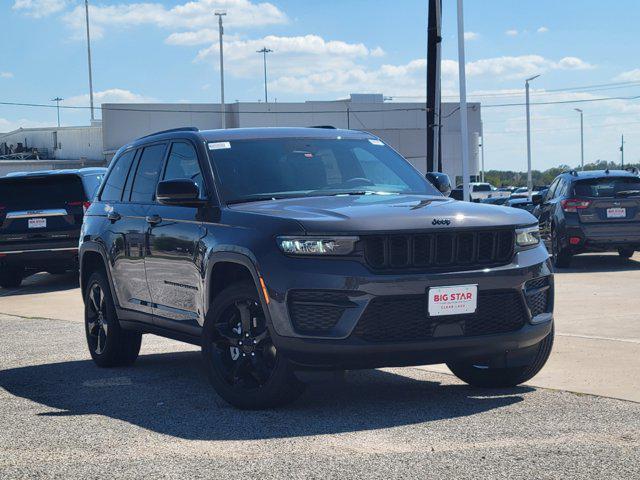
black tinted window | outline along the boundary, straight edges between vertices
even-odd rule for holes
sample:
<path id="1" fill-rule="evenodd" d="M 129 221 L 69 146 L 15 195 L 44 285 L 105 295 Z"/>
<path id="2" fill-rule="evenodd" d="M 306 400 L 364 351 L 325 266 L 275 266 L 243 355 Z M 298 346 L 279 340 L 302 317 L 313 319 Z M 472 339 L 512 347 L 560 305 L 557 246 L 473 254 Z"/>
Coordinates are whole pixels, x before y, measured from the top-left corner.
<path id="1" fill-rule="evenodd" d="M 157 181 L 161 167 L 165 148 L 165 144 L 161 144 L 144 148 L 137 168 L 136 175 L 134 179 L 131 194 L 131 201 L 144 203 L 153 201 Z"/>
<path id="2" fill-rule="evenodd" d="M 52 175 L 44 177 L 21 177 L 0 179 L 0 205 L 4 210 L 29 209 L 47 209 L 64 207 L 69 203 L 75 203 L 87 200 L 81 180 L 77 175 Z"/>
<path id="3" fill-rule="evenodd" d="M 106 180 L 105 184 L 100 197 L 102 201 L 120 201 L 125 182 L 135 155 L 135 151 L 128 151 L 121 155 L 117 160 Z"/>
<path id="4" fill-rule="evenodd" d="M 490 185 L 486 184 L 482 184 L 478 185 L 474 185 L 473 187 L 473 191 L 476 192 L 484 192 L 491 191 L 491 189 Z"/>
<path id="5" fill-rule="evenodd" d="M 198 160 L 197 154 L 195 149 L 191 144 L 182 142 L 172 144 L 171 150 L 164 173 L 163 180 L 182 179 L 188 179 L 193 180 L 201 189 L 202 183 L 202 175 Z"/>
<path id="6" fill-rule="evenodd" d="M 574 185 L 574 195 L 580 197 L 612 197 L 620 195 L 640 195 L 640 178 L 632 177 L 602 177 L 592 179 L 576 181 Z"/>

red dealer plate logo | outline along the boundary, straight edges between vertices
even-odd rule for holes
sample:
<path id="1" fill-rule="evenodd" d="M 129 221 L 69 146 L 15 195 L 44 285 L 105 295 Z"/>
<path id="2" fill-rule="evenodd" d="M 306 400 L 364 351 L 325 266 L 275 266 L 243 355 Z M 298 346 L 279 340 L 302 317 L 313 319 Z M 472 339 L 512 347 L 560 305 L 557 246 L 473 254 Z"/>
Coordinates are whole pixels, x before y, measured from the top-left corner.
<path id="1" fill-rule="evenodd" d="M 470 314 L 475 312 L 477 308 L 477 285 L 456 285 L 458 286 L 436 287 L 429 288 L 428 293 L 428 310 L 429 316 L 442 316 L 449 315 Z"/>

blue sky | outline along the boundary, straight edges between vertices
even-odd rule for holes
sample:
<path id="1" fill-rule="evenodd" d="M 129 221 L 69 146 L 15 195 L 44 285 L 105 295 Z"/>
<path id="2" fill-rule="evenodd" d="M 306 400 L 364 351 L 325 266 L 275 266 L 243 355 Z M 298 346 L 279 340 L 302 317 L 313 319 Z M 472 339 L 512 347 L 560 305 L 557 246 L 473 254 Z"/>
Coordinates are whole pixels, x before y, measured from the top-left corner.
<path id="1" fill-rule="evenodd" d="M 97 101 L 125 101 L 202 102 L 219 101 L 217 27 L 212 11 L 219 8 L 225 9 L 226 100 L 257 101 L 263 94 L 261 57 L 254 51 L 265 45 L 275 50 L 269 57 L 269 95 L 279 101 L 343 98 L 352 92 L 380 92 L 397 100 L 424 101 L 426 0 L 261 1 L 255 0 L 146 0 L 142 3 L 122 0 L 91 0 L 94 67 L 94 85 Z M 533 105 L 533 164 L 540 169 L 563 163 L 574 165 L 579 161 L 579 121 L 576 106 L 585 111 L 585 160 L 619 160 L 620 134 L 626 134 L 626 160 L 640 162 L 640 99 L 599 101 L 603 97 L 628 97 L 640 95 L 640 62 L 637 20 L 640 16 L 640 3 L 634 0 L 594 1 L 465 0 L 465 22 L 469 99 L 482 102 L 487 168 L 525 170 L 526 163 L 524 107 L 489 107 L 493 104 L 520 103 L 523 99 L 523 79 L 539 72 L 543 75 L 532 84 L 532 102 L 590 100 L 580 104 Z M 81 0 L 3 0 L 0 5 L 0 102 L 47 103 L 57 95 L 65 98 L 64 105 L 83 106 L 88 104 L 83 8 Z M 443 96 L 454 101 L 457 90 L 457 57 L 455 1 L 444 0 L 443 51 Z M 52 125 L 55 121 L 55 109 L 0 106 L 0 132 L 22 126 Z M 63 125 L 87 124 L 88 111 L 63 110 Z M 588 90 L 575 88 L 603 84 L 609 86 Z"/>

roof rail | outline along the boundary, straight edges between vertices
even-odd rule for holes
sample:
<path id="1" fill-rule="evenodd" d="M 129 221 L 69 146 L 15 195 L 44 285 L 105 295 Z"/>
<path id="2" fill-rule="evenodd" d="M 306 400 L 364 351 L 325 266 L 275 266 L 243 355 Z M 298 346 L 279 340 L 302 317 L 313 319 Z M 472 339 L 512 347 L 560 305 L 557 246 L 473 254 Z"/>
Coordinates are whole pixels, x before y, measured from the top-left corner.
<path id="1" fill-rule="evenodd" d="M 310 128 L 327 129 L 338 129 L 334 126 L 330 125 L 318 125 L 309 127 Z"/>
<path id="2" fill-rule="evenodd" d="M 574 169 L 570 169 L 572 170 L 568 170 L 561 173 L 565 174 L 569 174 L 573 176 L 578 176 L 578 172 Z"/>
<path id="3" fill-rule="evenodd" d="M 145 138 L 161 134 L 176 132 L 187 131 L 195 132 L 199 131 L 199 129 L 195 127 L 179 127 L 177 128 L 169 129 L 152 133 L 141 137 L 139 138 Z"/>

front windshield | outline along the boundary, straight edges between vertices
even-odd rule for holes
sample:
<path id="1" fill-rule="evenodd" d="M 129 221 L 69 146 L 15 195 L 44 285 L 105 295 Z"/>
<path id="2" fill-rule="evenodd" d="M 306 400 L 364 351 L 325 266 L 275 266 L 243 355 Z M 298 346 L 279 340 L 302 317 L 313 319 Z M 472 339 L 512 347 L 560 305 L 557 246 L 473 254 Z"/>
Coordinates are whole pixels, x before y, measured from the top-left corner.
<path id="1" fill-rule="evenodd" d="M 260 139 L 210 143 L 209 152 L 220 182 L 224 199 L 229 203 L 238 203 L 247 201 L 277 198 L 350 194 L 393 194 L 406 193 L 441 196 L 442 195 L 405 160 L 391 149 L 378 140 L 370 139 Z"/>

